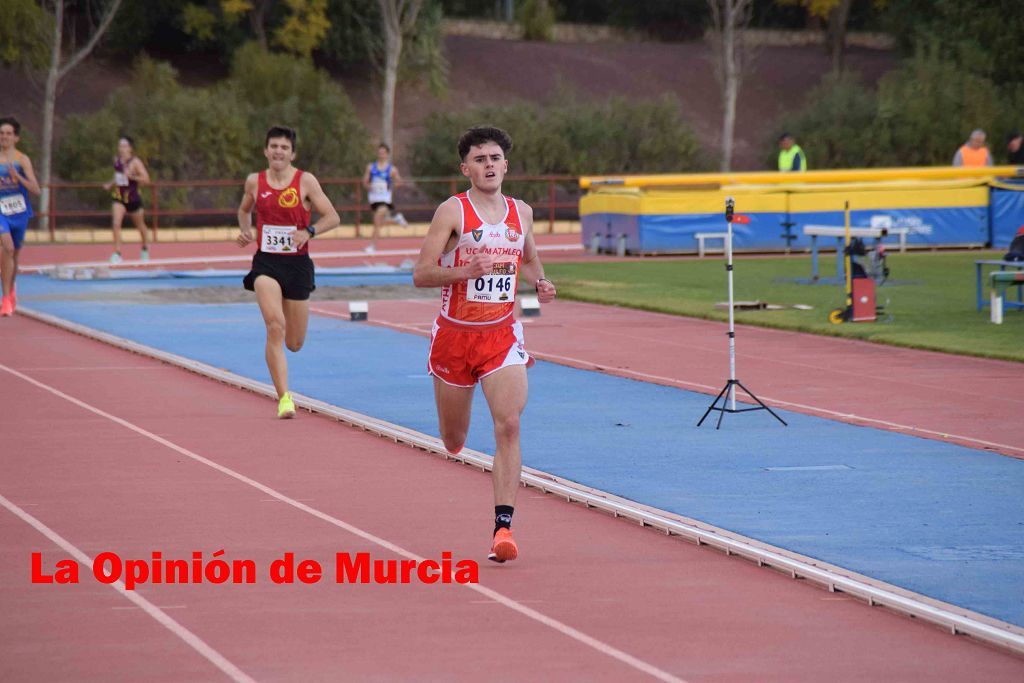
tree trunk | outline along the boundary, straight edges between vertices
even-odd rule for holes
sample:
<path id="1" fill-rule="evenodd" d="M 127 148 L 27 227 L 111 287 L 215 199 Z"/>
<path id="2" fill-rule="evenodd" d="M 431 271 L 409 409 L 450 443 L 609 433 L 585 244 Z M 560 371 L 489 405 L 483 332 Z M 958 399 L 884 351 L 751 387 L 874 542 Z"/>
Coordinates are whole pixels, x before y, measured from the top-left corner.
<path id="1" fill-rule="evenodd" d="M 733 6 L 731 0 L 726 0 L 724 10 L 722 40 L 723 107 L 722 154 L 720 169 L 724 173 L 730 170 L 733 152 L 736 104 L 738 89 L 738 76 L 735 55 L 735 19 L 733 15 Z"/>
<path id="2" fill-rule="evenodd" d="M 266 0 L 256 0 L 250 13 L 250 20 L 251 28 L 255 36 L 260 47 L 265 52 L 269 50 L 265 26 L 265 17 L 267 6 Z"/>
<path id="3" fill-rule="evenodd" d="M 50 187 L 52 171 L 52 156 L 56 93 L 60 74 L 61 49 L 63 33 L 64 0 L 56 0 L 53 42 L 51 48 L 51 57 L 44 90 L 42 145 L 39 177 L 41 188 L 40 207 L 44 215 L 39 221 L 39 229 L 48 232 L 51 221 L 50 212 Z"/>
<path id="4" fill-rule="evenodd" d="M 398 69 L 402 47 L 402 36 L 400 32 L 387 27 L 385 31 L 385 51 L 384 78 L 382 100 L 382 116 L 381 141 L 393 149 L 394 131 L 394 116 Z"/>
<path id="5" fill-rule="evenodd" d="M 118 10 L 122 0 L 112 0 L 102 20 L 84 46 L 72 54 L 66 63 L 62 64 L 61 56 L 63 35 L 64 7 L 64 0 L 55 0 L 55 21 L 50 65 L 48 70 L 44 95 L 44 107 L 42 157 L 40 161 L 41 201 L 42 209 L 48 215 L 38 223 L 41 230 L 48 230 L 51 220 L 49 213 L 51 192 L 49 187 L 52 177 L 53 142 L 55 119 L 55 105 L 59 83 L 64 77 L 91 53 L 111 23 Z"/>
<path id="6" fill-rule="evenodd" d="M 378 0 L 384 37 L 385 50 L 383 74 L 382 113 L 381 142 L 393 148 L 394 134 L 394 117 L 397 80 L 404 38 L 414 29 L 423 0 Z"/>
<path id="7" fill-rule="evenodd" d="M 838 4 L 829 12 L 826 41 L 828 52 L 832 60 L 833 71 L 840 72 L 844 66 L 845 44 L 846 31 L 852 0 L 839 0 Z"/>

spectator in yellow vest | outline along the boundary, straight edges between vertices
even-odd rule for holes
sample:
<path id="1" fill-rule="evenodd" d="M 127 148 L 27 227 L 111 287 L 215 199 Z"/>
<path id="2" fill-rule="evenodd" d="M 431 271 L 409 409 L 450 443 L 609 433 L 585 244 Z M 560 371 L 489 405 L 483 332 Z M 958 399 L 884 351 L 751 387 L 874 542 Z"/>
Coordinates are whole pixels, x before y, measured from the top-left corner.
<path id="1" fill-rule="evenodd" d="M 807 158 L 800 146 L 796 144 L 793 136 L 789 133 L 783 133 L 778 140 L 780 150 L 778 158 L 778 169 L 782 172 L 799 172 L 807 170 Z"/>
<path id="2" fill-rule="evenodd" d="M 993 162 L 992 157 L 988 149 L 985 145 L 986 139 L 986 133 L 980 129 L 976 129 L 971 134 L 967 142 L 959 148 L 954 157 L 953 162 L 953 166 L 975 167 L 992 166 Z"/>

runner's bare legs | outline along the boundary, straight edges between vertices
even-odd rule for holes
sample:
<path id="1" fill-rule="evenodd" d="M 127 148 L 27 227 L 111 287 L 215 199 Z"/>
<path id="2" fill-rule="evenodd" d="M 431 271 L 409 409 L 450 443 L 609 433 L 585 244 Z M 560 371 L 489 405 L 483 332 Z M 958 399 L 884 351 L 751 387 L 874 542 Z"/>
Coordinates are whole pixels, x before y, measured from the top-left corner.
<path id="1" fill-rule="evenodd" d="M 520 418 L 526 404 L 528 392 L 527 370 L 525 365 L 507 366 L 481 379 L 481 384 L 492 415 L 496 442 L 492 481 L 496 505 L 514 506 L 521 477 Z"/>
<path id="2" fill-rule="evenodd" d="M 437 408 L 440 433 L 446 449 L 451 453 L 458 453 L 464 445 L 467 437 L 470 420 L 474 387 L 459 387 L 450 385 L 435 377 L 434 381 L 435 397 Z"/>

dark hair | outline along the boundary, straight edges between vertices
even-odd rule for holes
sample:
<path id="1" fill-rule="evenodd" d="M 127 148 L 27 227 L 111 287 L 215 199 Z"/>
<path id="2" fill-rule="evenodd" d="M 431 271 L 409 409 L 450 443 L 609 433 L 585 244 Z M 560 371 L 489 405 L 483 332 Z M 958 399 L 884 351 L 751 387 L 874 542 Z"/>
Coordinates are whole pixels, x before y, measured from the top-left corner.
<path id="1" fill-rule="evenodd" d="M 130 146 L 134 147 L 134 142 L 133 138 L 127 135 L 123 134 L 119 136 L 118 140 L 125 140 L 128 142 Z"/>
<path id="2" fill-rule="evenodd" d="M 296 147 L 297 138 L 297 134 L 295 130 L 291 128 L 283 126 L 272 126 L 267 132 L 266 137 L 265 146 L 269 145 L 270 138 L 286 138 L 289 140 L 294 151 Z"/>
<path id="3" fill-rule="evenodd" d="M 791 139 L 793 138 L 792 134 L 788 132 L 782 132 L 784 133 L 780 134 L 777 141 L 782 142 L 783 140 L 788 138 Z"/>
<path id="4" fill-rule="evenodd" d="M 17 119 L 12 116 L 10 117 L 6 117 L 0 118 L 0 126 L 5 125 L 10 125 L 13 127 L 15 135 L 20 135 L 21 124 L 17 120 Z"/>
<path id="5" fill-rule="evenodd" d="M 472 147 L 481 145 L 488 142 L 492 142 L 500 146 L 506 157 L 513 147 L 512 140 L 508 133 L 499 128 L 488 126 L 475 126 L 465 131 L 460 138 L 458 144 L 459 159 L 464 160 Z"/>
<path id="6" fill-rule="evenodd" d="M 382 142 L 378 145 L 378 149 L 383 148 L 389 153 L 391 152 L 391 148 L 386 143 Z"/>
<path id="7" fill-rule="evenodd" d="M 1018 138 L 1022 137 L 1022 132 L 1015 130 L 1008 134 L 1007 140 L 1007 144 Z"/>

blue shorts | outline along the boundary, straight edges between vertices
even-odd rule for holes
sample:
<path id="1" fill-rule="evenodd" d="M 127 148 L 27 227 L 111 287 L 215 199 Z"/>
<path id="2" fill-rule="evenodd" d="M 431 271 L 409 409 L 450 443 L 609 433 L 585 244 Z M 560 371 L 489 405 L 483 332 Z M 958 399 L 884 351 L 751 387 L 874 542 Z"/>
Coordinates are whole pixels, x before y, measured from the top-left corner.
<path id="1" fill-rule="evenodd" d="M 5 216 L 0 213 L 0 234 L 9 233 L 11 234 L 15 249 L 20 249 L 23 244 L 28 224 L 31 216 L 27 215 L 23 215 Z"/>

